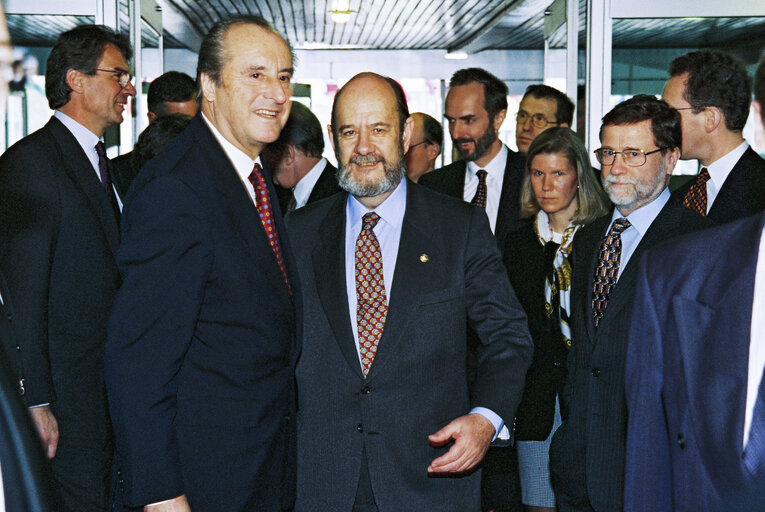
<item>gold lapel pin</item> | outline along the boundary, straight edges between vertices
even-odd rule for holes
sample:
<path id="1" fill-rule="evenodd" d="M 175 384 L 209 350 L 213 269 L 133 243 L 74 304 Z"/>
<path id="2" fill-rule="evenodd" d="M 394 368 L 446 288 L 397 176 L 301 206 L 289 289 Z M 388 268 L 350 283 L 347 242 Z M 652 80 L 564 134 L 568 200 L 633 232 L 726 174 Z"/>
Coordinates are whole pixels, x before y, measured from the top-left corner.
<path id="1" fill-rule="evenodd" d="M 429 256 L 426 254 L 424 253 L 420 255 L 419 260 L 423 263 L 425 263 L 429 261 Z"/>

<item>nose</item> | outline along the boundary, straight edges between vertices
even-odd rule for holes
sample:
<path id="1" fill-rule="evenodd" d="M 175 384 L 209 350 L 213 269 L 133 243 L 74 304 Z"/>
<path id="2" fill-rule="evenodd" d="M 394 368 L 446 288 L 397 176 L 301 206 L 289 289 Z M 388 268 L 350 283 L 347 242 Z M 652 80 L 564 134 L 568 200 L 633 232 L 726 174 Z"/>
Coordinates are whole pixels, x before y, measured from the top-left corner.
<path id="1" fill-rule="evenodd" d="M 136 96 L 136 90 L 134 86 L 131 82 L 128 82 L 126 86 L 123 89 L 126 93 L 132 96 Z"/>
<path id="2" fill-rule="evenodd" d="M 463 124 L 458 121 L 453 122 L 455 123 L 450 124 L 450 134 L 453 140 L 454 139 L 467 138 L 465 132 Z"/>
<path id="3" fill-rule="evenodd" d="M 532 130 L 534 126 L 533 124 L 533 120 L 531 116 L 529 116 L 523 121 L 522 126 L 523 131 L 530 131 Z"/>
<path id="4" fill-rule="evenodd" d="M 546 175 L 543 175 L 542 180 L 542 188 L 545 192 L 552 189 L 552 178 Z"/>
<path id="5" fill-rule="evenodd" d="M 369 134 L 367 130 L 361 129 L 359 132 L 356 142 L 355 149 L 356 153 L 360 155 L 366 155 L 372 152 L 373 149 Z"/>
<path id="6" fill-rule="evenodd" d="M 614 174 L 618 175 L 623 174 L 626 170 L 627 166 L 624 162 L 622 153 L 620 152 L 614 154 L 615 159 L 613 163 L 610 167 L 610 174 Z M 603 168 L 608 167 L 604 165 Z"/>
<path id="7" fill-rule="evenodd" d="M 291 91 L 291 87 L 286 87 L 284 82 L 283 82 L 277 77 L 274 79 L 268 80 L 268 83 L 265 96 L 278 104 L 284 104 L 290 98 L 286 91 Z"/>

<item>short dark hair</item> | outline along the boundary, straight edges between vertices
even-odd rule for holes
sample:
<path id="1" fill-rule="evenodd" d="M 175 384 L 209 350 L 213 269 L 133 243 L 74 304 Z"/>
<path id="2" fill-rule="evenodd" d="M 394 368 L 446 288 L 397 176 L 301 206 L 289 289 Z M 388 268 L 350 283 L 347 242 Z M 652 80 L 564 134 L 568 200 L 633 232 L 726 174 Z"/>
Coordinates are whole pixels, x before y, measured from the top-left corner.
<path id="1" fill-rule="evenodd" d="M 406 120 L 409 116 L 409 110 L 405 94 L 400 84 L 392 78 L 375 73 L 369 72 L 363 72 L 356 75 L 352 78 L 342 87 L 338 90 L 334 97 L 331 114 L 331 129 L 336 139 L 338 137 L 337 128 L 337 106 L 343 92 L 348 84 L 363 76 L 372 76 L 383 80 L 391 87 L 394 93 L 396 101 L 396 108 L 399 120 L 399 130 L 402 135 Z"/>
<path id="2" fill-rule="evenodd" d="M 467 85 L 471 83 L 479 83 L 483 86 L 484 96 L 484 108 L 487 112 L 492 120 L 501 110 L 507 110 L 508 105 L 507 101 L 508 89 L 506 84 L 496 76 L 481 68 L 465 68 L 455 72 L 450 79 L 449 86 L 451 88 L 456 86 Z"/>
<path id="3" fill-rule="evenodd" d="M 689 53 L 679 57 L 672 61 L 669 68 L 670 77 L 674 77 L 688 73 L 684 97 L 697 114 L 705 107 L 718 107 L 724 115 L 726 129 L 733 131 L 742 131 L 749 113 L 751 98 L 752 82 L 743 64 L 737 59 L 721 52 L 704 50 Z"/>
<path id="4" fill-rule="evenodd" d="M 160 153 L 175 137 L 185 130 L 192 118 L 184 114 L 176 113 L 159 117 L 152 122 L 147 127 L 139 136 L 132 153 L 132 162 L 133 168 L 136 173 L 150 160 Z"/>
<path id="5" fill-rule="evenodd" d="M 107 44 L 111 44 L 119 50 L 126 62 L 132 58 L 132 50 L 128 38 L 120 34 L 116 33 L 107 27 L 99 25 L 85 25 L 76 27 L 61 34 L 51 51 L 47 60 L 45 79 L 45 89 L 50 109 L 57 109 L 67 104 L 72 91 L 67 82 L 66 75 L 69 69 L 74 69 L 88 75 L 94 75 L 99 61 L 103 54 Z"/>
<path id="6" fill-rule="evenodd" d="M 544 131 L 534 138 L 528 149 L 524 173 L 521 186 L 521 218 L 530 218 L 536 215 L 541 208 L 535 197 L 531 183 L 531 167 L 534 157 L 541 154 L 563 154 L 577 171 L 577 192 L 578 208 L 572 220 L 574 224 L 587 224 L 608 212 L 610 202 L 601 185 L 593 173 L 588 152 L 580 138 L 568 127 L 553 127 Z"/>
<path id="7" fill-rule="evenodd" d="M 603 117 L 599 135 L 602 143 L 604 128 L 610 125 L 619 125 L 634 124 L 650 119 L 654 142 L 658 148 L 663 148 L 660 154 L 664 154 L 669 150 L 681 147 L 682 141 L 680 118 L 679 112 L 670 106 L 663 100 L 658 99 L 652 95 L 640 94 L 617 105 Z"/>
<path id="8" fill-rule="evenodd" d="M 288 40 L 275 29 L 262 16 L 252 15 L 236 15 L 217 22 L 204 37 L 199 50 L 197 68 L 197 80 L 200 81 L 202 73 L 208 74 L 217 86 L 222 86 L 221 74 L 226 58 L 224 45 L 224 39 L 227 32 L 232 26 L 239 24 L 253 24 L 271 32 L 281 38 L 287 46 L 294 62 L 295 58 L 294 52 Z"/>
<path id="9" fill-rule="evenodd" d="M 764 50 L 755 73 L 754 86 L 754 98 L 761 104 L 761 115 L 763 124 L 765 124 L 765 52 Z"/>
<path id="10" fill-rule="evenodd" d="M 289 117 L 277 140 L 267 146 L 275 154 L 282 155 L 285 145 L 292 145 L 308 157 L 320 158 L 324 150 L 323 130 L 319 121 L 309 108 L 299 101 L 292 101 L 291 109 Z"/>
<path id="11" fill-rule="evenodd" d="M 149 86 L 147 98 L 149 111 L 154 113 L 159 117 L 167 115 L 166 106 L 166 102 L 184 102 L 194 100 L 197 95 L 196 81 L 188 75 L 184 73 L 175 71 L 169 71 L 156 78 Z"/>
<path id="12" fill-rule="evenodd" d="M 557 123 L 564 123 L 572 127 L 574 108 L 574 104 L 571 99 L 562 92 L 552 87 L 542 84 L 533 84 L 528 86 L 524 94 L 523 98 L 530 95 L 538 99 L 550 99 L 556 101 L 556 111 L 555 115 Z"/>
<path id="13" fill-rule="evenodd" d="M 424 141 L 432 145 L 436 143 L 439 147 L 443 147 L 443 127 L 435 118 L 425 113 L 419 113 L 418 114 L 423 117 L 423 129 Z"/>

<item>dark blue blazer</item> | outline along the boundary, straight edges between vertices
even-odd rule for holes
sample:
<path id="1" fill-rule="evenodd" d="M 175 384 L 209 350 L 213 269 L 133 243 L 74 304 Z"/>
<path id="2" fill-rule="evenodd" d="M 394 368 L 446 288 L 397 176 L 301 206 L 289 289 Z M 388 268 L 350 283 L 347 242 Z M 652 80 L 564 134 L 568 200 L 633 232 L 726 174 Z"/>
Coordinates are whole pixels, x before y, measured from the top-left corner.
<path id="1" fill-rule="evenodd" d="M 675 240 L 651 251 L 643 261 L 639 270 L 635 308 L 628 345 L 626 368 L 626 394 L 629 418 L 628 423 L 624 505 L 626 511 L 764 510 L 761 490 L 765 481 L 751 481 L 742 462 L 742 446 L 755 270 L 765 214 L 758 215 Z"/>
<path id="2" fill-rule="evenodd" d="M 253 203 L 238 175 L 200 115 L 194 118 L 183 133 L 143 169 L 131 187 L 122 218 L 123 243 L 117 257 L 124 280 L 110 320 L 106 359 L 106 376 L 117 446 L 122 493 L 126 506 L 140 506 L 186 494 L 194 511 L 274 511 L 290 505 L 294 497 L 294 363 L 296 358 L 294 302 L 301 292 L 285 230 L 275 199 L 275 221 L 289 273 L 293 296 L 289 295 Z"/>

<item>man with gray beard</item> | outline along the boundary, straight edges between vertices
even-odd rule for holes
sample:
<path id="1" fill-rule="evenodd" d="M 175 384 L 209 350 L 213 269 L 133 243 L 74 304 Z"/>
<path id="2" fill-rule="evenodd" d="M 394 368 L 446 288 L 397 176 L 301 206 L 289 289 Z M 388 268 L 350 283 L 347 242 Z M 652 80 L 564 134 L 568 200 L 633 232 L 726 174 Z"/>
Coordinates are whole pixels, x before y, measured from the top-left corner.
<path id="1" fill-rule="evenodd" d="M 533 349 L 523 314 L 507 278 L 485 214 L 478 207 L 435 193 L 405 180 L 404 154 L 409 145 L 413 125 L 401 87 L 392 79 L 364 72 L 351 79 L 335 96 L 330 134 L 338 161 L 340 186 L 347 192 L 295 211 L 287 219 L 303 288 L 301 329 L 302 354 L 296 370 L 298 389 L 298 493 L 295 511 L 379 511 L 420 510 L 457 511 L 480 509 L 480 462 L 505 421 L 513 421 Z M 469 393 L 466 365 L 466 318 L 479 337 L 477 377 Z"/>
<path id="2" fill-rule="evenodd" d="M 626 409 L 624 395 L 624 375 L 625 357 L 635 289 L 635 282 L 639 258 L 649 248 L 672 237 L 709 226 L 707 219 L 669 200 L 668 182 L 680 154 L 681 134 L 679 113 L 664 102 L 648 95 L 638 95 L 618 105 L 604 117 L 600 133 L 602 147 L 595 152 L 601 165 L 604 188 L 615 206 L 614 211 L 583 228 L 577 233 L 572 254 L 571 328 L 572 344 L 567 378 L 562 397 L 563 424 L 555 433 L 550 450 L 551 471 L 559 511 L 603 511 L 622 510 L 622 499 L 625 451 Z"/>

